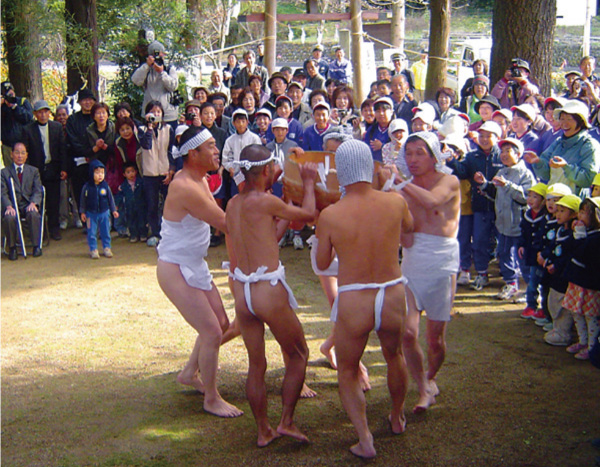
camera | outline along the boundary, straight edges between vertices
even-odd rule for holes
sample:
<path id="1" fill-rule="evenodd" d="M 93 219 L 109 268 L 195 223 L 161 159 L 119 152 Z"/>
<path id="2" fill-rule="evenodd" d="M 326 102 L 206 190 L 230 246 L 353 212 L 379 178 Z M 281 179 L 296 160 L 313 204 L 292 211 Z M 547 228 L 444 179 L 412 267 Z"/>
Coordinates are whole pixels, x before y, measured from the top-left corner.
<path id="1" fill-rule="evenodd" d="M 164 66 L 164 61 L 162 57 L 161 58 L 160 53 L 159 51 L 155 51 L 154 54 L 154 58 L 155 58 L 154 62 L 159 66 Z"/>
<path id="2" fill-rule="evenodd" d="M 146 123 L 148 124 L 152 124 L 157 122 L 157 118 L 154 114 L 150 113 L 145 116 Z"/>
<path id="3" fill-rule="evenodd" d="M 185 114 L 185 120 L 188 121 L 194 121 L 196 114 L 192 112 L 190 112 Z"/>
<path id="4" fill-rule="evenodd" d="M 12 90 L 15 90 L 10 82 L 7 81 L 2 83 L 1 90 L 1 94 L 4 99 L 7 103 L 12 105 L 13 104 L 17 103 L 17 99 L 16 96 L 7 94 Z"/>
<path id="5" fill-rule="evenodd" d="M 522 76 L 521 71 L 516 63 L 513 62 L 511 65 L 510 72 L 511 70 L 511 75 L 513 78 L 517 78 Z"/>
<path id="6" fill-rule="evenodd" d="M 180 94 L 178 90 L 175 90 L 171 95 L 170 100 L 170 104 L 174 106 L 178 106 L 182 104 L 184 101 L 184 99 Z"/>
<path id="7" fill-rule="evenodd" d="M 349 114 L 349 110 L 347 109 L 338 109 L 338 113 L 340 120 L 346 119 L 344 118 Z"/>
<path id="8" fill-rule="evenodd" d="M 14 96 L 7 95 L 3 95 L 5 102 L 12 105 L 13 104 L 17 103 L 17 98 Z"/>
<path id="9" fill-rule="evenodd" d="M 512 78 L 518 78 L 523 77 L 522 69 L 529 71 L 529 63 L 525 60 L 519 58 L 515 58 L 511 60 L 510 70 Z"/>

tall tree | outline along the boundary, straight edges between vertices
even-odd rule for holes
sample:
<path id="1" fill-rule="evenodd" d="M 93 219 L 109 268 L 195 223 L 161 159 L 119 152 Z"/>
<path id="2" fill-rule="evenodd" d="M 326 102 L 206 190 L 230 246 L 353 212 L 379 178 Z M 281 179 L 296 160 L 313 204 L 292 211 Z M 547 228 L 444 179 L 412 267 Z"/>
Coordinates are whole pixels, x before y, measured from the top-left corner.
<path id="1" fill-rule="evenodd" d="M 37 20 L 42 9 L 37 0 L 13 0 L 3 4 L 2 13 L 3 27 L 6 32 L 6 55 L 9 71 L 9 79 L 14 86 L 17 96 L 26 96 L 32 101 L 43 98 L 41 66 L 41 59 L 39 51 L 38 40 Z"/>
<path id="2" fill-rule="evenodd" d="M 88 89 L 97 94 L 99 78 L 98 67 L 99 56 L 98 51 L 97 17 L 96 10 L 96 0 L 65 0 L 66 43 L 67 75 L 67 93 L 71 94 L 79 90 L 85 84 Z"/>
<path id="3" fill-rule="evenodd" d="M 406 10 L 405 0 L 395 0 L 391 6 L 392 11 L 391 34 L 391 42 L 394 47 L 404 51 L 405 31 L 406 13 L 405 8 Z"/>
<path id="4" fill-rule="evenodd" d="M 447 69 L 447 61 L 449 53 L 450 19 L 451 15 L 451 0 L 430 0 L 430 23 L 429 46 L 429 53 L 427 73 L 425 99 L 433 99 L 438 88 L 445 85 Z"/>
<path id="5" fill-rule="evenodd" d="M 526 2 L 519 0 L 496 0 L 494 5 L 492 25 L 492 36 L 493 42 L 491 62 L 492 62 L 491 77 L 492 85 L 502 78 L 505 72 L 509 67 L 512 58 L 521 58 L 530 62 L 531 76 L 538 84 L 542 95 L 549 95 L 551 90 L 551 66 L 553 53 L 554 35 L 556 16 L 556 0 L 530 0 Z"/>

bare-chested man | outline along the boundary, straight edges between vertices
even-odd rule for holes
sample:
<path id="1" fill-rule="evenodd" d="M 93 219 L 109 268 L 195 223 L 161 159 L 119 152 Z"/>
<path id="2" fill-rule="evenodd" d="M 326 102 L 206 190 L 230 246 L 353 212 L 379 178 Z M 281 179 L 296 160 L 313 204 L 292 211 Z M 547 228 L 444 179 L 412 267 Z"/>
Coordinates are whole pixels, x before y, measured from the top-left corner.
<path id="1" fill-rule="evenodd" d="M 404 287 L 398 262 L 398 251 L 401 234 L 412 232 L 412 217 L 404 199 L 396 194 L 377 191 L 372 188 L 374 162 L 368 145 L 357 140 L 351 140 L 340 144 L 335 157 L 338 180 L 346 193 L 342 199 L 322 212 L 317 223 L 317 267 L 326 270 L 332 261 L 334 248 L 339 260 L 338 281 L 338 295 L 333 306 L 331 319 L 335 322 L 334 338 L 337 357 L 339 390 L 343 405 L 358 434 L 359 442 L 350 448 L 352 454 L 367 458 L 374 457 L 376 453 L 367 420 L 365 398 L 359 382 L 359 364 L 371 330 L 377 331 L 388 368 L 388 387 L 392 401 L 392 409 L 388 418 L 394 433 L 402 433 L 405 428 L 404 404 L 408 376 L 402 349 L 402 339 L 405 317 L 405 302 Z"/>
<path id="2" fill-rule="evenodd" d="M 233 273 L 233 288 L 236 310 L 236 315 L 249 356 L 249 366 L 246 391 L 258 428 L 258 446 L 264 447 L 280 435 L 289 435 L 303 442 L 309 439 L 294 425 L 293 414 L 303 385 L 308 357 L 308 350 L 301 324 L 293 310 L 297 305 L 291 290 L 285 281 L 285 272 L 280 262 L 276 220 L 280 219 L 313 222 L 315 214 L 314 182 L 316 175 L 316 165 L 310 164 L 301 168 L 304 191 L 302 207 L 293 206 L 266 192 L 277 178 L 274 159 L 269 150 L 260 145 L 249 145 L 241 152 L 239 164 L 247 182 L 241 192 L 228 203 L 226 216 Z M 267 416 L 267 398 L 264 378 L 266 367 L 264 333 L 264 323 L 268 324 L 271 331 L 280 345 L 286 361 L 286 369 L 282 387 L 282 416 L 276 431 L 270 426 Z"/>
<path id="3" fill-rule="evenodd" d="M 444 360 L 446 351 L 445 332 L 453 304 L 459 256 L 457 239 L 460 201 L 459 180 L 446 169 L 438 138 L 432 132 L 418 132 L 409 137 L 399 155 L 397 166 L 403 171 L 407 171 L 413 176 L 411 183 L 406 183 L 401 192 L 408 204 L 414 219 L 414 233 L 403 237 L 403 243 L 406 247 L 403 251 L 402 271 L 407 280 L 406 293 L 408 313 L 403 347 L 409 369 L 418 386 L 419 399 L 412 412 L 422 412 L 435 402 L 435 397 L 439 392 L 435 378 Z M 427 314 L 426 337 L 428 348 L 428 363 L 427 374 L 424 369 L 424 356 L 418 341 L 420 314 L 424 309 Z"/>
<path id="4" fill-rule="evenodd" d="M 206 178 L 207 172 L 219 168 L 219 152 L 215 140 L 207 129 L 192 127 L 182 134 L 180 148 L 174 153 L 183 159 L 183 168 L 169 185 L 169 194 L 165 202 L 162 227 L 162 239 L 158 248 L 157 276 L 160 287 L 186 320 L 198 333 L 194 348 L 186 365 L 177 379 L 180 383 L 190 385 L 205 394 L 203 409 L 212 414 L 223 417 L 236 417 L 244 414 L 241 410 L 223 400 L 216 387 L 219 349 L 223 333 L 229 328 L 229 321 L 205 259 L 210 241 L 210 226 L 225 231 L 225 215 L 216 203 L 210 191 Z M 203 379 L 203 383 L 198 376 L 199 370 Z"/>

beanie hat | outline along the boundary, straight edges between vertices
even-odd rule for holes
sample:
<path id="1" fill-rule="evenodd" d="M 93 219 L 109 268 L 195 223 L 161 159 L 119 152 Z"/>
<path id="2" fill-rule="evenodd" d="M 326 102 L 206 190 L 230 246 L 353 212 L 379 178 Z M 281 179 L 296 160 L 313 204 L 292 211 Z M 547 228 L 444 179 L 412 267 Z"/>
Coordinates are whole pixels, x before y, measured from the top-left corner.
<path id="1" fill-rule="evenodd" d="M 374 166 L 373 158 L 369 146 L 361 141 L 352 139 L 341 144 L 338 148 L 335 155 L 335 163 L 339 185 L 343 187 L 360 182 L 366 182 L 371 183 L 373 178 Z"/>
<path id="2" fill-rule="evenodd" d="M 155 40 L 150 44 L 148 46 L 148 54 L 150 55 L 154 55 L 156 51 L 157 52 L 165 52 L 165 49 L 164 45 L 159 42 Z"/>

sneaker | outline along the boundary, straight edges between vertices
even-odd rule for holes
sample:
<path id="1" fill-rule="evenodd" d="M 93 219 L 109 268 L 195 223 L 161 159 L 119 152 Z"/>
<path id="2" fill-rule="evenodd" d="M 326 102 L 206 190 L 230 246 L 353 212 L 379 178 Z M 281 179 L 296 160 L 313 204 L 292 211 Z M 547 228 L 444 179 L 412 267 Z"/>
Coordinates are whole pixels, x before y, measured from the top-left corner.
<path id="1" fill-rule="evenodd" d="M 553 329 L 553 322 L 546 323 L 548 324 L 543 325 L 543 331 L 548 332 L 552 331 Z"/>
<path id="2" fill-rule="evenodd" d="M 539 320 L 546 319 L 544 312 L 542 309 L 537 309 L 534 314 L 533 317 L 535 320 Z"/>
<path id="3" fill-rule="evenodd" d="M 587 349 L 587 344 L 576 343 L 567 347 L 566 351 L 572 354 L 576 354 L 585 349 Z"/>
<path id="4" fill-rule="evenodd" d="M 90 257 L 93 259 L 99 259 L 99 254 L 98 250 L 92 250 L 90 253 Z"/>
<path id="5" fill-rule="evenodd" d="M 569 346 L 570 340 L 568 337 L 566 338 L 554 330 L 551 331 L 544 335 L 544 341 L 549 344 L 555 346 Z"/>
<path id="6" fill-rule="evenodd" d="M 534 319 L 534 315 L 536 312 L 536 310 L 530 307 L 526 307 L 522 313 L 520 315 L 521 318 L 526 319 Z"/>
<path id="7" fill-rule="evenodd" d="M 519 293 L 513 297 L 513 303 L 518 304 L 522 304 L 527 302 L 525 293 Z"/>
<path id="8" fill-rule="evenodd" d="M 110 248 L 104 248 L 103 251 L 104 256 L 107 258 L 112 258 L 113 256 L 113 254 Z"/>
<path id="9" fill-rule="evenodd" d="M 460 285 L 469 285 L 471 280 L 470 273 L 471 272 L 467 271 L 461 270 L 458 276 L 457 280 L 457 284 Z"/>
<path id="10" fill-rule="evenodd" d="M 535 319 L 534 322 L 535 325 L 540 327 L 544 327 L 548 325 L 548 324 L 552 325 L 552 322 L 546 318 L 545 317 L 541 319 Z"/>
<path id="11" fill-rule="evenodd" d="M 147 246 L 150 247 L 155 247 L 158 245 L 159 241 L 158 237 L 154 236 L 148 238 L 146 242 Z"/>
<path id="12" fill-rule="evenodd" d="M 508 300 L 514 297 L 518 292 L 518 287 L 514 284 L 506 284 L 496 296 L 496 299 L 501 300 Z"/>
<path id="13" fill-rule="evenodd" d="M 279 247 L 282 248 L 288 245 L 290 238 L 291 231 L 289 230 L 287 230 L 283 235 L 279 242 Z"/>
<path id="14" fill-rule="evenodd" d="M 147 242 L 147 237 L 142 235 L 141 237 L 140 235 L 140 242 Z"/>
<path id="15" fill-rule="evenodd" d="M 140 238 L 132 236 L 129 238 L 129 242 L 132 243 L 136 243 L 140 240 L 138 239 Z"/>
<path id="16" fill-rule="evenodd" d="M 295 235 L 293 239 L 293 245 L 295 250 L 301 250 L 304 248 L 304 244 L 302 239 L 299 235 Z"/>
<path id="17" fill-rule="evenodd" d="M 479 291 L 489 284 L 489 279 L 487 274 L 478 274 L 475 278 L 474 282 L 470 285 L 474 290 Z"/>
<path id="18" fill-rule="evenodd" d="M 120 230 L 122 231 L 118 231 L 118 237 L 121 238 L 128 238 L 129 236 L 129 234 L 127 230 Z"/>
<path id="19" fill-rule="evenodd" d="M 62 230 L 66 230 L 68 226 L 68 222 L 65 220 L 61 221 L 60 220 L 59 227 Z"/>
<path id="20" fill-rule="evenodd" d="M 579 360 L 589 360 L 589 352 L 587 348 L 583 349 L 585 350 L 582 350 L 576 354 L 575 353 L 575 358 Z"/>
<path id="21" fill-rule="evenodd" d="M 79 229 L 83 228 L 83 225 L 81 220 L 80 219 L 76 219 L 75 222 L 75 227 Z"/>

